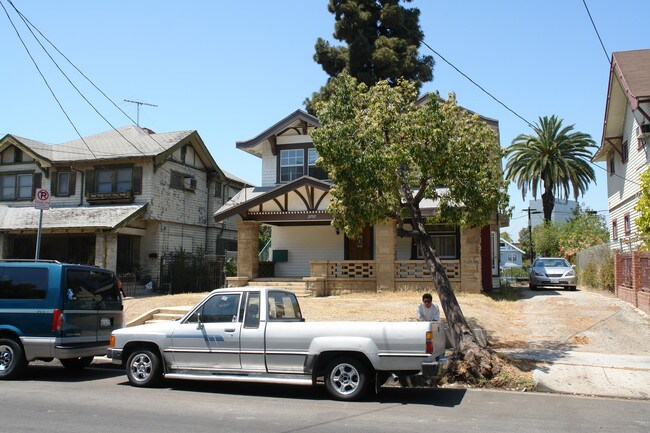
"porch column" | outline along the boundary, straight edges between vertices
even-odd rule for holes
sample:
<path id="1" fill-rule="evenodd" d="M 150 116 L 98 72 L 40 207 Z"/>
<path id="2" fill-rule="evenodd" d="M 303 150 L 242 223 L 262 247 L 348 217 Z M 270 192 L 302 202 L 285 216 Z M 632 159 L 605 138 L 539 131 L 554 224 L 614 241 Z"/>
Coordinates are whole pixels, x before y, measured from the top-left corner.
<path id="1" fill-rule="evenodd" d="M 238 239 L 237 266 L 237 278 L 246 278 L 250 281 L 258 276 L 259 260 L 259 228 L 261 223 L 254 221 L 237 221 L 238 230 L 237 239 Z"/>
<path id="2" fill-rule="evenodd" d="M 377 290 L 395 291 L 395 268 L 396 246 L 396 222 L 393 218 L 383 223 L 380 223 L 374 226 L 376 253 L 375 261 L 376 263 L 376 278 Z"/>
<path id="3" fill-rule="evenodd" d="M 482 288 L 481 283 L 481 228 L 475 227 L 470 228 L 465 228 L 461 229 L 461 264 L 460 268 L 461 286 L 462 291 L 470 293 L 480 293 Z"/>
<path id="4" fill-rule="evenodd" d="M 104 234 L 100 233 L 96 235 L 95 250 L 95 265 L 116 272 L 117 270 L 117 234 L 109 233 Z"/>

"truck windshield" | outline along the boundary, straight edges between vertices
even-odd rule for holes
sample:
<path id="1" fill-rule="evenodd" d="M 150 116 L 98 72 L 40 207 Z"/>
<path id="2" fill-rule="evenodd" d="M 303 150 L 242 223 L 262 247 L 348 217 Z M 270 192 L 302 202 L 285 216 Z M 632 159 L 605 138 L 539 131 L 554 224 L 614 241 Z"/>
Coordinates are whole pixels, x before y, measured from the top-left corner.
<path id="1" fill-rule="evenodd" d="M 295 296 L 293 293 L 283 292 L 278 292 L 270 291 L 268 297 L 268 304 L 269 320 L 302 320 L 302 317 L 299 305 Z"/>

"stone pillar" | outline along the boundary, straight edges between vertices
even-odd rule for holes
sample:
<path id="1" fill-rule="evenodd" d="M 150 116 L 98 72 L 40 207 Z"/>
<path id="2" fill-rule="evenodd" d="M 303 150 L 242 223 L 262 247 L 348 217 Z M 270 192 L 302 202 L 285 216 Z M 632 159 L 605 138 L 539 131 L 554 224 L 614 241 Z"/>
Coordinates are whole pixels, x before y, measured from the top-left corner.
<path id="1" fill-rule="evenodd" d="M 470 293 L 480 293 L 482 288 L 481 281 L 481 229 L 477 227 L 471 228 L 461 228 L 461 267 L 460 271 L 461 283 L 461 290 Z"/>
<path id="2" fill-rule="evenodd" d="M 374 226 L 374 237 L 376 256 L 375 255 L 376 271 L 376 276 L 377 290 L 395 291 L 395 268 L 396 246 L 396 221 L 392 219 Z"/>
<path id="3" fill-rule="evenodd" d="M 261 223 L 254 221 L 237 221 L 238 231 L 237 274 L 237 278 L 246 278 L 250 281 L 258 276 L 259 262 L 259 228 Z"/>
<path id="4" fill-rule="evenodd" d="M 95 252 L 95 265 L 116 272 L 117 262 L 117 234 L 110 233 L 106 234 L 100 233 L 96 235 Z"/>

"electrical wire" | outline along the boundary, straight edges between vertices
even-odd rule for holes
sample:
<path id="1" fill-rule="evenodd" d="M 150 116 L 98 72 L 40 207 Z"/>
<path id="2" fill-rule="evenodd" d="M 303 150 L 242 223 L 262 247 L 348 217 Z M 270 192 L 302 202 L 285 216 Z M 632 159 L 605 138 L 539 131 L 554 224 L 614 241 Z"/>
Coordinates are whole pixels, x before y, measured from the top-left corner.
<path id="1" fill-rule="evenodd" d="M 605 55 L 608 64 L 611 64 L 610 56 L 605 48 L 603 41 L 596 26 L 589 9 L 587 5 L 586 0 L 582 0 L 582 2 L 585 8 L 599 41 Z"/>

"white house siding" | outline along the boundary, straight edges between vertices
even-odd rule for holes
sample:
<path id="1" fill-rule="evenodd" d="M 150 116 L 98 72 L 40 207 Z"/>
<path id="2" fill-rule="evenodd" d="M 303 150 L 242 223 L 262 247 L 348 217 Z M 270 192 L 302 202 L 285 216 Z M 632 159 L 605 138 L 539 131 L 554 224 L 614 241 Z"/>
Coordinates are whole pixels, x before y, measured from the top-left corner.
<path id="1" fill-rule="evenodd" d="M 412 238 L 408 237 L 396 237 L 396 260 L 401 261 L 407 260 L 411 260 L 412 246 Z"/>
<path id="2" fill-rule="evenodd" d="M 310 275 L 310 261 L 339 261 L 344 260 L 344 235 L 341 233 L 337 235 L 335 229 L 330 226 L 296 226 L 292 227 L 280 226 L 272 226 L 272 250 L 288 250 L 288 262 L 275 262 L 275 277 L 302 277 Z"/>
<path id="3" fill-rule="evenodd" d="M 608 177 L 608 205 L 610 213 L 609 229 L 612 242 L 612 248 L 627 250 L 634 247 L 638 241 L 636 221 L 639 215 L 635 208 L 640 190 L 640 176 L 648 166 L 650 155 L 650 143 L 646 140 L 646 144 L 638 149 L 638 125 L 640 124 L 641 114 L 633 112 L 628 104 L 626 108 L 626 114 L 623 131 L 623 142 L 628 141 L 628 161 L 623 164 L 621 155 L 617 152 L 613 152 L 614 158 L 615 174 Z M 630 215 L 631 235 L 625 234 L 624 219 L 626 214 Z M 612 223 L 615 219 L 617 223 L 618 238 L 615 242 L 612 230 Z M 644 110 L 650 110 L 650 104 L 641 104 Z M 607 167 L 609 172 L 609 163 Z"/>
<path id="4" fill-rule="evenodd" d="M 276 156 L 272 154 L 270 146 L 264 145 L 262 153 L 262 186 L 272 186 L 276 185 Z"/>

